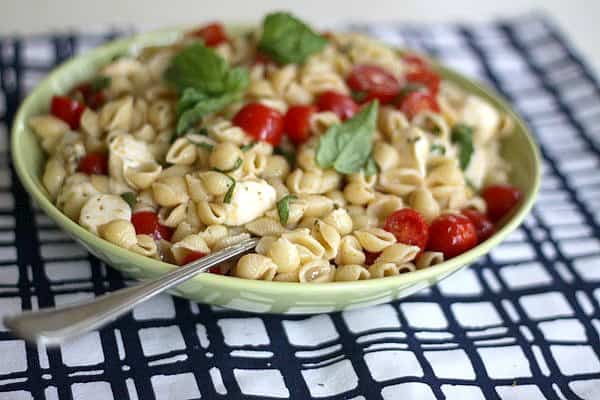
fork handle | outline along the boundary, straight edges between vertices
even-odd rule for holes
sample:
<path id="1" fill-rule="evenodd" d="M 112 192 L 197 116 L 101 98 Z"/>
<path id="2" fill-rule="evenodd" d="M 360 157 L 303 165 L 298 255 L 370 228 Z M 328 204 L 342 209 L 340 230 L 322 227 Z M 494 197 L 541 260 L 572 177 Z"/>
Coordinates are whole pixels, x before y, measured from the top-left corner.
<path id="1" fill-rule="evenodd" d="M 191 278 L 229 259 L 254 248 L 259 239 L 252 238 L 206 256 L 152 280 L 106 294 L 89 301 L 61 307 L 43 309 L 38 311 L 30 311 L 14 316 L 4 317 L 4 323 L 12 332 L 16 336 L 24 339 L 32 343 L 42 343 L 48 346 L 56 346 L 66 341 L 102 327 L 129 312 L 137 305 L 165 291 L 181 284 Z"/>

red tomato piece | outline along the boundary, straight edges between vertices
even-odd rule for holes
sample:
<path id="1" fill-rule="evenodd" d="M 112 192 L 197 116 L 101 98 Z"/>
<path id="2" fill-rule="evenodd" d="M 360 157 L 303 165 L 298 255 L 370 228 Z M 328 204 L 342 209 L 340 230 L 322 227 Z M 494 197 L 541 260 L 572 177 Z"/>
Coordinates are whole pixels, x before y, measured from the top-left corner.
<path id="1" fill-rule="evenodd" d="M 318 97 L 317 106 L 320 111 L 331 111 L 338 115 L 342 121 L 352 117 L 357 112 L 359 108 L 355 101 L 350 96 L 333 91 L 325 91 Z"/>
<path id="2" fill-rule="evenodd" d="M 284 117 L 284 130 L 292 142 L 297 145 L 304 143 L 310 137 L 309 125 L 311 116 L 316 110 L 316 106 L 306 105 L 295 105 L 288 108 L 288 109 Z"/>
<path id="3" fill-rule="evenodd" d="M 208 254 L 203 252 L 197 251 L 190 251 L 184 258 L 182 262 L 182 265 L 188 264 L 201 258 L 202 258 Z"/>
<path id="4" fill-rule="evenodd" d="M 162 225 L 159 223 L 157 223 L 157 226 L 153 234 L 156 239 L 163 239 L 167 241 L 170 241 L 172 237 L 173 233 L 173 229 L 167 226 Z"/>
<path id="5" fill-rule="evenodd" d="M 254 138 L 261 141 L 265 141 L 275 146 L 279 145 L 283 132 L 284 125 L 283 116 L 279 112 L 271 108 L 260 103 L 251 103 L 246 105 L 240 110 L 237 113 L 232 120 L 235 125 L 240 127 L 248 134 Z"/>
<path id="6" fill-rule="evenodd" d="M 492 221 L 497 222 L 509 213 L 519 201 L 521 197 L 521 192 L 516 188 L 510 185 L 492 185 L 483 190 L 482 195 L 487 205 L 487 214 Z"/>
<path id="7" fill-rule="evenodd" d="M 429 239 L 427 247 L 428 250 L 442 252 L 446 260 L 463 253 L 477 245 L 477 234 L 475 226 L 466 216 L 458 214 L 446 214 L 438 217 L 432 221 L 429 230 Z"/>
<path id="8" fill-rule="evenodd" d="M 142 211 L 132 214 L 131 221 L 135 228 L 136 234 L 140 234 L 153 235 L 157 229 L 158 225 L 158 218 L 157 214 L 151 211 Z"/>
<path id="9" fill-rule="evenodd" d="M 419 83 L 427 87 L 432 95 L 436 96 L 439 90 L 441 80 L 439 75 L 433 71 L 426 69 L 421 69 L 416 71 L 408 73 L 406 77 L 407 82 L 412 83 Z"/>
<path id="10" fill-rule="evenodd" d="M 407 54 L 402 57 L 405 63 L 410 64 L 408 65 L 412 66 L 416 69 L 428 69 L 429 67 L 429 63 L 423 58 L 415 54 Z"/>
<path id="11" fill-rule="evenodd" d="M 373 252 L 365 251 L 365 258 L 366 256 L 365 264 L 368 265 L 372 265 L 379 256 L 380 256 L 381 252 Z"/>
<path id="12" fill-rule="evenodd" d="M 254 60 L 254 64 L 267 64 L 272 62 L 271 58 L 267 55 L 266 54 L 261 52 L 257 52 Z"/>
<path id="13" fill-rule="evenodd" d="M 79 85 L 71 91 L 71 96 L 77 99 L 79 95 L 84 104 L 93 110 L 97 110 L 103 105 L 106 100 L 104 92 L 101 90 L 94 90 L 90 83 L 84 83 Z"/>
<path id="14" fill-rule="evenodd" d="M 85 105 L 82 103 L 65 96 L 53 96 L 51 102 L 51 114 L 67 123 L 73 130 L 79 128 L 81 116 L 85 109 Z"/>
<path id="15" fill-rule="evenodd" d="M 106 154 L 102 153 L 96 153 L 92 152 L 94 153 L 89 153 L 80 160 L 78 166 L 78 171 L 88 175 L 108 175 L 108 160 Z"/>
<path id="16" fill-rule="evenodd" d="M 393 234 L 396 238 L 397 242 L 417 246 L 423 251 L 427 245 L 429 232 L 428 226 L 425 220 L 421 214 L 415 210 L 407 208 L 395 211 L 386 218 L 383 229 Z"/>
<path id="17" fill-rule="evenodd" d="M 363 102 L 367 103 L 377 98 L 382 103 L 389 103 L 397 96 L 400 91 L 400 84 L 396 78 L 390 73 L 381 67 L 374 65 L 359 65 L 353 68 L 347 80 L 348 86 L 354 91 L 365 95 Z"/>
<path id="18" fill-rule="evenodd" d="M 475 227 L 477 235 L 478 243 L 485 241 L 495 233 L 495 228 L 493 223 L 489 219 L 486 215 L 474 209 L 470 208 L 461 211 L 462 214 L 469 218 Z"/>
<path id="19" fill-rule="evenodd" d="M 440 112 L 439 106 L 434 96 L 427 92 L 421 91 L 412 91 L 401 99 L 399 109 L 410 119 L 411 119 L 418 114 L 423 111 L 429 110 L 435 112 Z"/>
<path id="20" fill-rule="evenodd" d="M 157 214 L 151 211 L 141 211 L 133 214 L 131 218 L 131 221 L 135 228 L 136 234 L 144 234 L 153 236 L 157 240 L 162 239 L 170 241 L 173 233 L 173 229 L 169 227 L 162 225 L 159 223 Z"/>
<path id="21" fill-rule="evenodd" d="M 218 22 L 214 22 L 203 26 L 196 30 L 189 33 L 192 36 L 201 38 L 204 42 L 207 47 L 215 47 L 222 43 L 226 42 L 228 40 L 224 26 Z"/>

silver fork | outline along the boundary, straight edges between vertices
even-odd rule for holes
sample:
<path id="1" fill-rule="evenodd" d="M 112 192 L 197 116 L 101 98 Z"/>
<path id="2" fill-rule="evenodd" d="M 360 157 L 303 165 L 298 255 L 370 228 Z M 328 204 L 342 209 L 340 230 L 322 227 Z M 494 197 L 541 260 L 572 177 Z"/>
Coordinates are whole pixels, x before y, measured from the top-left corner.
<path id="1" fill-rule="evenodd" d="M 102 327 L 129 312 L 136 306 L 160 293 L 179 285 L 200 273 L 204 272 L 216 265 L 254 248 L 259 240 L 255 238 L 251 238 L 185 265 L 155 279 L 109 293 L 86 302 L 59 307 L 25 312 L 15 316 L 4 317 L 4 323 L 12 332 L 16 336 L 24 339 L 31 343 L 41 343 L 47 346 L 56 346 L 68 340 Z"/>

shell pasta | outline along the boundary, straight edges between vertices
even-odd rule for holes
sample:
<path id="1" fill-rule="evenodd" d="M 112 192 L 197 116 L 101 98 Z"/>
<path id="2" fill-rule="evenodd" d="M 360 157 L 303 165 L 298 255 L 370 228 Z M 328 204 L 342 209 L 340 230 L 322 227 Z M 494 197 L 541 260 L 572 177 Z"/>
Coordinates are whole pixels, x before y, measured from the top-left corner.
<path id="1" fill-rule="evenodd" d="M 41 178 L 49 197 L 67 216 L 103 239 L 141 255 L 183 265 L 251 236 L 262 237 L 254 252 L 242 256 L 236 263 L 210 271 L 244 279 L 307 283 L 343 282 L 382 278 L 432 267 L 471 248 L 487 238 L 518 201 L 520 193 L 508 184 L 511 169 L 501 156 L 500 140 L 511 133 L 511 121 L 491 104 L 443 79 L 423 56 L 404 54 L 357 34 L 335 33 L 319 34 L 289 13 L 268 14 L 259 29 L 236 35 L 203 36 L 202 29 L 187 33 L 170 45 L 143 48 L 133 55 L 123 55 L 99 70 L 93 78 L 52 99 L 49 113 L 28 120 L 48 158 Z M 287 37 L 277 36 L 284 29 Z"/>

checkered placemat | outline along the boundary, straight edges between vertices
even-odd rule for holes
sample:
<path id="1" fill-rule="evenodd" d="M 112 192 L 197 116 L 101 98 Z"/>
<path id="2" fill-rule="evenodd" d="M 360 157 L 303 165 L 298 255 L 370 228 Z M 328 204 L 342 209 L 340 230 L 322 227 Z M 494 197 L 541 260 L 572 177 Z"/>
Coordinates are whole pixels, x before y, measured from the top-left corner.
<path id="1" fill-rule="evenodd" d="M 137 308 L 135 312 L 107 328 L 54 350 L 26 346 L 0 326 L 0 399 L 220 399 L 251 398 L 400 399 L 600 399 L 600 173 L 600 88 L 593 74 L 546 17 L 530 16 L 498 23 L 481 25 L 351 25 L 350 29 L 366 31 L 393 44 L 425 50 L 473 78 L 483 80 L 503 93 L 529 122 L 542 146 L 544 173 L 540 200 L 525 224 L 481 262 L 408 299 L 370 309 L 314 316 L 261 316 L 213 308 L 164 295 Z M 62 35 L 0 39 L 0 292 L 0 315 L 61 304 L 123 287 L 126 283 L 120 274 L 98 261 L 69 239 L 31 203 L 11 168 L 7 151 L 8 131 L 20 100 L 52 67 L 77 53 L 121 33 Z"/>

